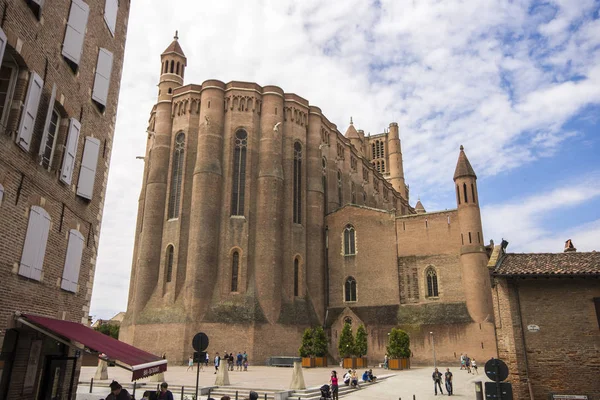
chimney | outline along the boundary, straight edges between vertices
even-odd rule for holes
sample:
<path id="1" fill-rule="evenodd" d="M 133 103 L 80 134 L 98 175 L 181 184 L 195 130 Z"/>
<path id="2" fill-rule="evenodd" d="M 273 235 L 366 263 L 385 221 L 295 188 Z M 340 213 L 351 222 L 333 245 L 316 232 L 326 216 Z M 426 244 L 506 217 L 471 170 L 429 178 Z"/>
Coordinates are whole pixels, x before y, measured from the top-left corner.
<path id="1" fill-rule="evenodd" d="M 568 239 L 565 243 L 564 252 L 576 252 L 577 250 L 574 246 L 571 240 L 572 239 Z"/>

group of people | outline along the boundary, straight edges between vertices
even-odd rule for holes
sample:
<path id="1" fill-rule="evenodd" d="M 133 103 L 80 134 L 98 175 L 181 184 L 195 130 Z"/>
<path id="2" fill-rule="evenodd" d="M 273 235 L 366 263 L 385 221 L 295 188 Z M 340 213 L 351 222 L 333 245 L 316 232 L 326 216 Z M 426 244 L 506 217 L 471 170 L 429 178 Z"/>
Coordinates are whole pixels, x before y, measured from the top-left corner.
<path id="1" fill-rule="evenodd" d="M 213 360 L 215 370 L 214 374 L 217 373 L 222 362 L 226 365 L 228 371 L 234 371 L 234 364 L 235 366 L 235 370 L 240 371 L 247 371 L 248 365 L 248 355 L 246 351 L 242 352 L 238 352 L 237 356 L 234 356 L 233 353 L 224 352 L 224 356 L 221 358 L 218 351 Z M 201 372 L 202 370 L 203 372 L 204 366 L 208 366 L 209 360 L 209 355 L 207 351 L 205 361 L 198 364 Z M 194 369 L 194 359 L 192 355 L 190 355 L 188 361 L 188 367 L 187 371 Z"/>
<path id="2" fill-rule="evenodd" d="M 349 369 L 343 377 L 343 383 L 347 386 L 351 386 L 360 389 L 359 381 L 358 376 L 356 370 Z M 339 383 L 337 375 L 337 371 L 333 370 L 330 377 L 330 388 L 333 400 L 337 400 L 339 395 Z M 374 382 L 378 378 L 373 375 L 372 368 L 364 372 L 361 379 L 365 382 Z M 327 386 L 326 384 L 321 390 L 324 391 Z"/>
<path id="3" fill-rule="evenodd" d="M 469 358 L 467 354 L 461 354 L 460 358 L 461 370 L 465 370 L 465 369 L 470 373 L 475 374 L 473 375 L 478 374 L 477 364 L 475 359 L 473 358 L 474 359 Z"/>
<path id="4" fill-rule="evenodd" d="M 172 392 L 168 390 L 168 385 L 165 381 L 160 385 L 160 389 L 157 391 L 145 391 L 142 398 L 148 400 L 173 400 L 174 398 Z M 106 400 L 132 400 L 133 396 L 116 381 L 112 381 L 109 387 L 110 387 L 111 392 L 106 398 Z"/>
<path id="5" fill-rule="evenodd" d="M 442 380 L 442 373 L 436 367 L 432 375 L 432 378 L 434 382 L 434 391 L 436 396 L 439 388 L 441 395 L 444 395 L 441 384 Z M 449 396 L 453 395 L 453 375 L 447 367 L 446 372 L 443 376 L 447 393 Z"/>

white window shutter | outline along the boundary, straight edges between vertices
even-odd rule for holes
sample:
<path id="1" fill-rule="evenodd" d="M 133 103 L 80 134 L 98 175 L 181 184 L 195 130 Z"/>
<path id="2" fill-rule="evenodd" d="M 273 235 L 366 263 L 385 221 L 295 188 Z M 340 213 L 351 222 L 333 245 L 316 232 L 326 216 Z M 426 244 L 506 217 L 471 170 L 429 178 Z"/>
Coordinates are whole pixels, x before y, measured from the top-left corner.
<path id="1" fill-rule="evenodd" d="M 62 55 L 76 64 L 79 64 L 81 56 L 89 12 L 89 6 L 81 0 L 72 0 L 67 27 L 63 44 Z"/>
<path id="2" fill-rule="evenodd" d="M 112 69 L 113 55 L 110 51 L 100 47 L 99 51 L 92 97 L 93 100 L 106 107 L 108 94 L 111 73 Z"/>
<path id="3" fill-rule="evenodd" d="M 21 117 L 21 119 L 17 135 L 16 140 L 20 147 L 27 151 L 29 150 L 34 127 L 42 91 L 43 85 L 43 80 L 38 74 L 32 71 L 30 77 L 28 89 Z"/>
<path id="4" fill-rule="evenodd" d="M 118 0 L 105 0 L 105 5 L 104 18 L 108 27 L 110 31 L 113 36 L 115 35 L 116 22 L 117 18 L 118 6 Z"/>
<path id="5" fill-rule="evenodd" d="M 100 142 L 98 139 L 91 137 L 86 137 L 84 147 L 77 187 L 77 195 L 85 198 L 91 200 L 93 193 L 97 163 L 99 154 Z"/>
<path id="6" fill-rule="evenodd" d="M 63 274 L 61 284 L 61 288 L 68 291 L 76 292 L 77 288 L 84 244 L 84 238 L 82 234 L 75 229 L 69 230 L 69 236 Z"/>
<path id="7" fill-rule="evenodd" d="M 41 141 L 38 153 L 41 157 L 44 153 L 48 136 L 48 131 L 49 129 L 55 102 L 57 89 L 56 84 L 53 84 L 51 95 L 48 105 L 48 108 L 44 125 L 42 140 Z M 58 126 L 57 129 L 58 131 Z"/>
<path id="8" fill-rule="evenodd" d="M 60 180 L 70 186 L 72 179 L 73 171 L 77 152 L 78 142 L 81 126 L 80 122 L 74 118 L 71 118 L 69 128 L 66 147 L 64 151 L 63 160 L 61 171 Z"/>
<path id="9" fill-rule="evenodd" d="M 6 47 L 7 41 L 7 37 L 3 30 L 0 27 L 0 64 L 2 63 L 3 57 Z"/>
<path id="10" fill-rule="evenodd" d="M 0 184 L 0 207 L 2 204 L 4 193 L 4 188 L 2 184 Z"/>
<path id="11" fill-rule="evenodd" d="M 38 206 L 31 206 L 28 226 L 19 269 L 19 274 L 28 278 L 36 280 L 41 280 L 42 269 L 50 226 L 50 216 L 44 209 Z"/>

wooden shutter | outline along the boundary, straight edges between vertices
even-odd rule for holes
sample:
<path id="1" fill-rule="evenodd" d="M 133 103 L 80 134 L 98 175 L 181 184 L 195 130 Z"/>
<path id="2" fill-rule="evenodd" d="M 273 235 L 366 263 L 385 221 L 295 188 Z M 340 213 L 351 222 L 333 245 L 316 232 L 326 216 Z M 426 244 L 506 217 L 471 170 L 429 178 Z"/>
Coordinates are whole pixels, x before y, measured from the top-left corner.
<path id="1" fill-rule="evenodd" d="M 117 17 L 118 7 L 118 0 L 105 0 L 105 4 L 104 19 L 110 31 L 113 36 L 115 35 L 115 30 Z"/>
<path id="2" fill-rule="evenodd" d="M 110 79 L 112 68 L 113 54 L 109 51 L 100 47 L 99 51 L 93 90 L 92 99 L 103 106 L 106 106 L 108 94 Z"/>
<path id="3" fill-rule="evenodd" d="M 92 199 L 98 158 L 99 154 L 100 142 L 98 139 L 91 137 L 86 137 L 84 147 L 76 194 L 87 199 Z"/>
<path id="4" fill-rule="evenodd" d="M 74 118 L 71 118 L 69 128 L 66 146 L 63 157 L 63 161 L 61 171 L 60 180 L 69 186 L 71 184 L 78 144 L 78 140 L 81 128 L 80 122 Z"/>
<path id="5" fill-rule="evenodd" d="M 30 77 L 29 84 L 19 127 L 16 139 L 17 142 L 20 147 L 27 151 L 29 150 L 34 127 L 42 91 L 43 85 L 43 80 L 38 74 L 32 71 Z"/>
<path id="6" fill-rule="evenodd" d="M 7 40 L 6 34 L 4 32 L 0 27 L 0 65 L 2 62 L 4 53 L 6 48 Z"/>
<path id="7" fill-rule="evenodd" d="M 63 274 L 61 284 L 61 288 L 68 291 L 75 292 L 77 291 L 78 282 L 84 244 L 84 238 L 82 234 L 75 229 L 69 230 L 69 236 Z"/>
<path id="8" fill-rule="evenodd" d="M 81 0 L 72 0 L 67 27 L 63 44 L 62 55 L 73 62 L 78 65 L 80 61 L 89 12 L 89 6 Z"/>
<path id="9" fill-rule="evenodd" d="M 40 145 L 38 153 L 41 157 L 44 153 L 48 136 L 48 133 L 53 112 L 57 89 L 56 84 L 53 84 L 51 95 L 48 106 L 45 123 L 44 122 L 44 127 L 42 139 Z M 57 129 L 58 132 L 58 126 Z"/>
<path id="10" fill-rule="evenodd" d="M 19 269 L 19 274 L 28 278 L 40 281 L 50 225 L 50 216 L 44 209 L 38 206 L 32 206 L 30 212 L 29 221 Z"/>

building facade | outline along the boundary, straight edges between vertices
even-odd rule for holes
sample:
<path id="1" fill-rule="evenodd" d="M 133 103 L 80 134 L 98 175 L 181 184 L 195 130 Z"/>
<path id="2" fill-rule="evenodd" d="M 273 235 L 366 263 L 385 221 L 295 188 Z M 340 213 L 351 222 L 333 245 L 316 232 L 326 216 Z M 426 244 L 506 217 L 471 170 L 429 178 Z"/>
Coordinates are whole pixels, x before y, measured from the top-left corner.
<path id="1" fill-rule="evenodd" d="M 553 398 L 552 395 L 575 396 L 585 396 L 589 399 L 600 399 L 600 386 L 597 379 L 600 374 L 600 356 L 598 351 L 600 344 L 600 252 L 576 252 L 572 246 L 567 246 L 564 253 L 514 254 L 505 252 L 506 246 L 496 246 L 490 262 L 490 267 L 493 273 L 493 294 L 499 358 L 505 361 L 509 368 L 508 380 L 512 385 L 515 400 Z"/>
<path id="2" fill-rule="evenodd" d="M 74 396 L 70 382 L 78 382 L 77 351 L 15 321 L 15 312 L 41 315 L 52 318 L 87 324 L 109 164 L 112 146 L 129 10 L 129 0 L 84 1 L 80 0 L 3 0 L 0 4 L 2 16 L 0 35 L 0 290 L 0 398 L 19 398 L 26 399 Z"/>
<path id="3" fill-rule="evenodd" d="M 337 357 L 337 339 L 342 323 L 365 324 L 370 337 L 369 357 L 383 360 L 389 327 L 402 326 L 411 333 L 415 362 L 431 362 L 431 337 L 439 344 L 438 360 L 454 360 L 464 351 L 482 358 L 495 354 L 490 286 L 474 171 L 461 147 L 453 185 L 450 181 L 448 187 L 457 193 L 457 210 L 428 213 L 420 202 L 413 209 L 405 181 L 398 123 L 391 123 L 383 133 L 369 137 L 351 123 L 344 135 L 314 106 L 296 94 L 286 93 L 277 86 L 260 86 L 254 83 L 208 80 L 201 84 L 183 84 L 187 60 L 176 38 L 161 56 L 158 100 L 150 115 L 142 190 L 140 195 L 128 309 L 120 331 L 120 339 L 157 354 L 166 353 L 170 361 L 185 361 L 191 352 L 191 339 L 199 330 L 208 334 L 211 344 L 208 352 L 246 350 L 255 364 L 277 355 L 296 355 L 302 332 L 308 326 L 324 325 L 330 335 L 330 356 Z"/>

